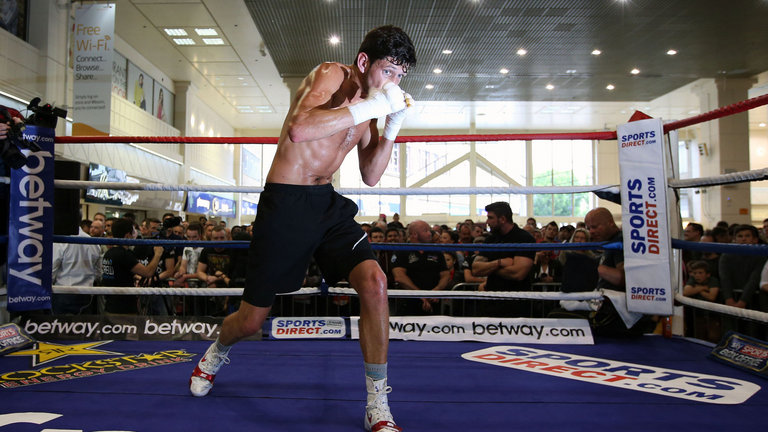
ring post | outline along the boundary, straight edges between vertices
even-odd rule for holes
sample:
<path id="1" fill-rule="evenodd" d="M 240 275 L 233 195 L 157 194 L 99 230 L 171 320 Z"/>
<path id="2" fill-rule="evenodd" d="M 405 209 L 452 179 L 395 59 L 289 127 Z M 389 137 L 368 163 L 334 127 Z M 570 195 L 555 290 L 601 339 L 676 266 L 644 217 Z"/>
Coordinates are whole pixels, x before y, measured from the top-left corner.
<path id="1" fill-rule="evenodd" d="M 669 316 L 673 314 L 674 294 L 672 287 L 670 267 L 671 255 L 671 244 L 667 214 L 667 184 L 663 126 L 661 120 L 651 118 L 637 111 L 629 122 L 617 127 L 621 185 L 622 224 L 627 304 L 630 311 L 648 314 Z"/>
<path id="2" fill-rule="evenodd" d="M 33 152 L 25 148 L 21 151 L 27 158 L 27 162 L 22 168 L 11 170 L 10 197 L 8 257 L 8 311 L 18 312 L 45 309 L 51 309 L 52 279 L 53 217 L 54 178 L 54 129 L 38 126 L 26 126 L 23 139 L 36 143 L 41 151 Z"/>

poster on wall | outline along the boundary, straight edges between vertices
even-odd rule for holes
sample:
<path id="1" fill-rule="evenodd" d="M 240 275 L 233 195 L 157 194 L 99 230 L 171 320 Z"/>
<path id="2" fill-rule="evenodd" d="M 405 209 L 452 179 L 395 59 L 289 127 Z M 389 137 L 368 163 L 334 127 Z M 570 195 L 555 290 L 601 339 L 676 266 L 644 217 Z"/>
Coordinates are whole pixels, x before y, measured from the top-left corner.
<path id="1" fill-rule="evenodd" d="M 111 98 L 115 9 L 115 4 L 81 4 L 75 9 L 73 70 L 74 74 L 73 135 L 106 135 L 110 133 Z"/>
<path id="2" fill-rule="evenodd" d="M 168 89 L 157 83 L 154 84 L 154 109 L 153 113 L 155 117 L 169 124 L 173 125 L 173 116 L 174 96 Z"/>
<path id="3" fill-rule="evenodd" d="M 148 112 L 152 113 L 152 97 L 154 80 L 150 77 L 142 70 L 132 63 L 128 62 L 127 87 L 127 99 L 140 108 Z"/>
<path id="4" fill-rule="evenodd" d="M 127 59 L 116 51 L 113 54 L 112 77 L 112 93 L 113 93 L 123 98 L 127 98 Z"/>
<path id="5" fill-rule="evenodd" d="M 27 39 L 26 29 L 28 5 L 28 0 L 0 0 L 0 27 L 13 34 L 19 38 L 26 41 Z"/>

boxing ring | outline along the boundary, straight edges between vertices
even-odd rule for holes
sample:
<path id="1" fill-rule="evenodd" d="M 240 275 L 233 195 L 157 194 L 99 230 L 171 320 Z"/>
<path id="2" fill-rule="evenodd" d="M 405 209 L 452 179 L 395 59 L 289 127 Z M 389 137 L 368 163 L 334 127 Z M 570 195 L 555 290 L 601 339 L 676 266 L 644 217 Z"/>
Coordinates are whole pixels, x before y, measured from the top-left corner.
<path id="1" fill-rule="evenodd" d="M 650 429 L 708 430 L 762 426 L 768 402 L 765 378 L 709 359 L 713 344 L 677 336 L 648 335 L 627 339 L 593 337 L 591 343 L 566 344 L 562 343 L 404 340 L 391 340 L 389 362 L 390 406 L 398 424 L 407 430 L 482 431 L 523 430 L 583 430 L 603 428 L 644 431 Z M 276 339 L 272 333 L 260 341 L 243 341 L 233 348 L 230 364 L 222 369 L 213 392 L 203 399 L 189 396 L 188 376 L 210 341 L 133 340 L 129 337 L 73 338 L 40 337 L 34 346 L 0 358 L 0 392 L 4 393 L 0 419 L 0 431 L 95 431 L 216 430 L 346 431 L 360 430 L 364 400 L 362 357 L 357 342 L 348 337 L 332 340 Z M 501 293 L 412 291 L 390 290 L 390 297 L 430 297 L 487 301 L 513 301 L 517 299 L 590 301 L 602 299 L 608 293 L 512 292 Z M 447 188 L 338 190 L 341 194 L 474 194 L 616 192 L 616 184 L 583 187 L 489 188 Z M 242 289 L 75 287 L 53 286 L 53 293 L 210 296 L 214 295 L 237 296 Z M 701 179 L 669 180 L 670 188 L 701 187 L 768 179 L 768 168 Z M 674 300 L 681 304 L 766 325 L 768 313 L 694 301 L 677 293 Z M 663 125 L 666 132 L 768 104 L 768 97 L 760 97 L 681 121 Z M 261 192 L 261 187 L 250 187 L 109 183 L 109 189 Z M 211 138 L 131 137 L 59 137 L 57 143 L 160 142 L 211 142 Z M 475 141 L 522 139 L 616 139 L 616 131 L 587 134 L 510 134 L 472 137 Z M 213 245 L 173 240 L 120 240 L 55 236 L 53 241 L 89 244 L 146 244 L 182 246 Z M 672 239 L 673 248 L 768 255 L 768 247 L 692 243 Z M 611 249 L 622 245 L 605 243 L 496 245 L 487 248 L 554 249 Z M 396 244 L 375 246 L 380 250 L 470 250 L 465 246 Z M 355 295 L 349 288 L 320 286 L 296 292 L 303 295 L 336 296 Z M 78 189 L 104 187 L 103 183 L 56 180 L 56 187 Z M 400 142 L 467 141 L 467 137 L 418 137 L 399 137 Z M 266 143 L 270 139 L 226 139 L 230 143 Z M 220 246 L 245 248 L 246 242 L 223 242 Z"/>
<path id="2" fill-rule="evenodd" d="M 115 341 L 97 348 L 116 353 L 108 356 L 73 356 L 64 361 L 81 363 L 91 358 L 113 358 L 153 354 L 175 350 L 192 354 L 185 362 L 141 369 L 136 368 L 98 376 L 5 389 L 2 413 L 41 412 L 61 416 L 39 425 L 19 424 L 0 426 L 0 430 L 38 432 L 42 430 L 125 431 L 241 430 L 258 431 L 360 431 L 364 401 L 362 358 L 357 344 L 351 341 L 272 341 L 242 342 L 233 349 L 231 364 L 222 370 L 212 393 L 203 399 L 190 396 L 187 383 L 192 367 L 207 346 L 208 342 L 175 342 Z M 392 341 L 390 348 L 390 405 L 399 425 L 414 431 L 593 430 L 597 428 L 632 431 L 663 430 L 721 430 L 726 427 L 756 427 L 764 424 L 768 395 L 763 389 L 742 404 L 728 405 L 699 402 L 469 361 L 460 355 L 499 345 L 481 343 Z M 704 358 L 709 348 L 685 339 L 648 336 L 633 340 L 598 340 L 594 346 L 538 345 L 534 348 L 645 365 L 746 380 L 765 385 L 765 381 Z M 29 357 L 8 357 L 0 359 L 0 366 L 4 370 L 29 370 Z M 672 393 L 679 387 L 670 381 L 662 386 Z"/>

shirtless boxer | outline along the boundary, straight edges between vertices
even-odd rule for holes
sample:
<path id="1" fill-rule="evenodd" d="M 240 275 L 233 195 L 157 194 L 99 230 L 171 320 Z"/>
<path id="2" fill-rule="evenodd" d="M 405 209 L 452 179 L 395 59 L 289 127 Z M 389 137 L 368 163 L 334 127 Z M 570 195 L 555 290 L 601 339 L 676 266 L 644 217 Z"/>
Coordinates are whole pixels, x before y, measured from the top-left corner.
<path id="1" fill-rule="evenodd" d="M 310 260 L 313 255 L 329 285 L 345 277 L 358 293 L 360 301 L 360 343 L 365 364 L 367 396 L 365 430 L 386 432 L 399 431 L 390 413 L 386 394 L 392 390 L 386 385 L 389 320 L 386 286 L 387 281 L 373 254 L 365 234 L 353 218 L 359 209 L 353 202 L 334 192 L 330 181 L 347 154 L 356 146 L 363 181 L 371 187 L 378 183 L 390 159 L 393 144 L 412 101 L 397 85 L 417 59 L 411 40 L 400 28 L 385 26 L 373 30 L 366 35 L 353 65 L 324 63 L 315 68 L 304 80 L 298 89 L 283 127 L 274 159 L 261 195 L 250 248 L 246 285 L 240 309 L 225 319 L 218 339 L 209 347 L 192 374 L 189 387 L 194 396 L 204 396 L 211 390 L 215 375 L 228 358 L 230 347 L 238 341 L 259 331 L 268 315 L 276 293 L 295 291 L 300 287 Z M 377 128 L 377 119 L 387 116 L 381 138 Z M 274 244 L 286 245 L 275 250 Z"/>

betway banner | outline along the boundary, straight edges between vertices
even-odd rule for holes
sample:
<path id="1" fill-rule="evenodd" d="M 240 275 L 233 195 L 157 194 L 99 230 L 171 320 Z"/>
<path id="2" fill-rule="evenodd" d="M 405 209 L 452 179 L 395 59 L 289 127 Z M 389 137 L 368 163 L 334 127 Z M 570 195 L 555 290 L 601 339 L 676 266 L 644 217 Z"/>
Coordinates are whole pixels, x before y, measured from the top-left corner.
<path id="1" fill-rule="evenodd" d="M 590 345 L 594 343 L 590 327 L 586 320 L 576 319 L 542 319 L 520 318 L 484 318 L 437 316 L 419 317 L 413 316 L 391 316 L 390 321 L 390 339 L 433 341 L 467 341 L 542 344 L 586 344 Z M 351 317 L 351 339 L 359 339 L 359 317 Z"/>
<path id="2" fill-rule="evenodd" d="M 54 156 L 54 129 L 28 125 L 23 133 L 24 139 L 36 143 L 41 150 L 34 153 L 27 149 L 21 151 L 28 158 L 26 163 L 21 169 L 13 169 L 11 173 L 8 255 L 8 311 L 24 311 L 51 308 L 52 262 L 53 237 Z"/>
<path id="3" fill-rule="evenodd" d="M 65 316 L 38 315 L 21 322 L 20 326 L 27 334 L 36 339 L 43 340 L 179 340 L 187 341 L 208 340 L 216 340 L 224 318 L 204 317 L 138 316 L 121 315 Z M 258 340 L 262 337 L 258 333 L 247 340 Z"/>
<path id="4" fill-rule="evenodd" d="M 80 4 L 75 10 L 73 66 L 74 72 L 74 113 L 73 135 L 108 135 L 110 130 L 112 75 L 112 67 L 114 39 L 115 3 L 108 4 Z"/>
<path id="5" fill-rule="evenodd" d="M 668 315 L 673 314 L 673 296 L 670 271 L 671 253 L 667 214 L 667 177 L 665 173 L 665 157 L 663 147 L 663 127 L 660 119 L 645 119 L 621 125 L 617 127 L 621 184 L 622 224 L 627 303 L 630 311 L 649 314 Z"/>

